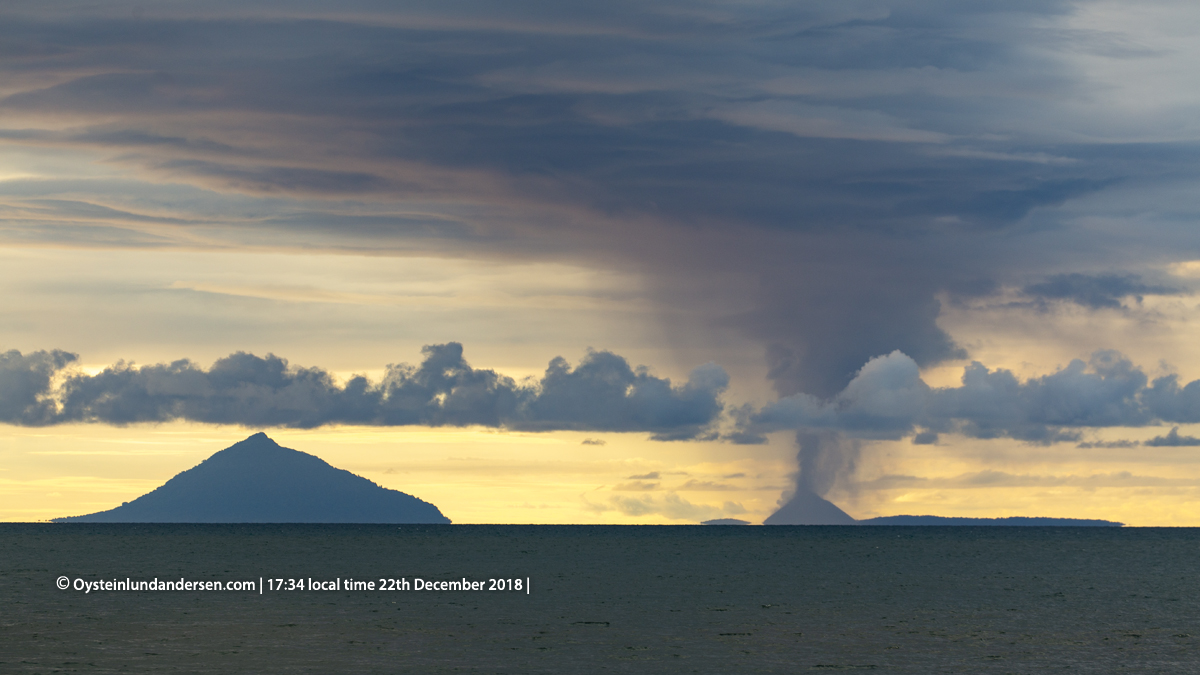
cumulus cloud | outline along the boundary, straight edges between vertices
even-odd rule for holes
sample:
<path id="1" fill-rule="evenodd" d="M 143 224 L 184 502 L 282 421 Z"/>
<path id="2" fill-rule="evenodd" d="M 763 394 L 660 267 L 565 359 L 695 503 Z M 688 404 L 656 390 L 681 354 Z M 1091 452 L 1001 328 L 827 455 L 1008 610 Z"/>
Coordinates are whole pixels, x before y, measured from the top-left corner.
<path id="1" fill-rule="evenodd" d="M 53 423 L 57 414 L 55 403 L 50 397 L 54 376 L 65 367 L 77 360 L 77 356 L 60 350 L 35 352 L 25 355 L 15 350 L 0 354 L 0 420 L 10 423 L 35 426 Z"/>
<path id="2" fill-rule="evenodd" d="M 179 420 L 258 427 L 317 427 L 330 424 L 457 426 L 477 425 L 532 430 L 650 431 L 658 439 L 690 439 L 709 432 L 723 410 L 720 398 L 729 381 L 721 367 L 711 363 L 695 369 L 687 382 L 677 386 L 642 367 L 634 369 L 621 357 L 606 351 L 590 351 L 575 368 L 560 357 L 553 360 L 541 380 L 520 382 L 490 370 L 473 368 L 465 361 L 461 343 L 425 346 L 421 365 L 389 365 L 380 383 L 356 375 L 342 385 L 323 369 L 295 367 L 274 354 L 262 357 L 240 352 L 218 360 L 208 370 L 188 360 L 144 366 L 119 363 L 93 375 L 66 370 L 78 357 L 64 352 L 6 353 L 0 357 L 0 422 L 33 426 L 70 422 L 99 422 L 117 424 Z"/>
<path id="3" fill-rule="evenodd" d="M 754 413 L 743 413 L 735 440 L 781 429 L 835 432 L 862 439 L 898 439 L 915 433 L 914 443 L 936 443 L 938 433 L 954 432 L 977 438 L 1010 438 L 1037 443 L 1080 439 L 1081 429 L 1112 427 L 1135 427 L 1167 422 L 1200 423 L 1200 379 L 1181 386 L 1175 374 L 1150 381 L 1145 373 L 1116 351 L 1098 351 L 1086 362 L 1076 359 L 1059 371 L 1021 382 L 1010 370 L 991 370 L 976 361 L 965 368 L 960 387 L 931 388 L 921 379 L 917 362 L 898 351 L 869 360 L 841 393 L 826 401 L 804 393 L 786 397 Z M 819 437 L 807 441 L 814 450 L 806 456 L 802 439 L 800 456 L 824 457 Z M 1151 445 L 1185 444 L 1175 431 Z"/>
<path id="4" fill-rule="evenodd" d="M 1086 429 L 1141 426 L 1171 422 L 1200 422 L 1200 380 L 1180 386 L 1176 375 L 1149 380 L 1145 373 L 1115 351 L 1098 351 L 1087 361 L 1075 360 L 1057 372 L 1023 381 L 1005 369 L 991 370 L 976 361 L 964 369 L 961 387 L 930 388 L 921 378 L 917 362 L 898 351 L 869 360 L 839 394 L 826 400 L 804 393 L 785 397 L 756 411 L 745 405 L 732 411 L 737 427 L 725 437 L 734 442 L 760 442 L 767 432 L 796 429 L 797 465 L 794 490 L 799 494 L 826 495 L 834 485 L 851 485 L 855 489 L 881 489 L 919 483 L 923 479 L 890 477 L 866 483 L 852 481 L 863 441 L 911 437 L 914 445 L 935 444 L 942 433 L 957 433 L 978 439 L 1009 438 L 1040 444 L 1080 440 Z M 1179 435 L 1178 428 L 1144 443 L 1149 446 L 1200 445 L 1200 439 Z M 958 482 L 979 485 L 1013 482 L 999 473 L 983 472 Z M 1079 442 L 1079 448 L 1127 448 L 1139 445 L 1135 441 Z"/>
<path id="5" fill-rule="evenodd" d="M 542 429 L 592 429 L 618 431 L 655 430 L 659 438 L 691 438 L 719 416 L 723 408 L 717 396 L 728 386 L 729 378 L 721 366 L 711 363 L 697 367 L 683 386 L 672 388 L 670 381 L 652 376 L 644 366 L 633 370 L 623 358 L 609 352 L 592 352 L 574 369 L 561 356 L 552 360 L 539 384 L 538 395 L 528 400 L 523 409 L 523 428 Z"/>

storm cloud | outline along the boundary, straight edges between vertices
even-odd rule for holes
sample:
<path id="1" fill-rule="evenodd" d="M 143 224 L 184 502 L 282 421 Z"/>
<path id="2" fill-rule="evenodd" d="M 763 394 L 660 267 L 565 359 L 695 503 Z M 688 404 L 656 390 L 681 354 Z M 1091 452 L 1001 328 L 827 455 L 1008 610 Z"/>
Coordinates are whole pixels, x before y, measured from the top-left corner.
<path id="1" fill-rule="evenodd" d="M 519 382 L 490 370 L 472 368 L 464 359 L 461 343 L 426 346 L 420 366 L 390 365 L 380 383 L 356 375 L 342 385 L 323 369 L 293 367 L 284 358 L 237 353 L 218 360 L 208 370 L 188 360 L 144 366 L 120 363 L 93 375 L 67 369 L 78 357 L 61 351 L 22 354 L 13 350 L 0 356 L 0 422 L 32 426 L 74 422 L 98 422 L 119 425 L 177 420 L 256 427 L 317 427 L 330 424 L 454 426 L 483 426 L 533 430 L 590 430 L 651 433 L 658 439 L 690 439 L 708 433 L 724 409 L 719 397 L 729 382 L 723 370 L 713 364 L 697 367 L 683 386 L 651 375 L 645 367 L 631 368 L 623 358 L 609 352 L 590 352 L 574 367 L 560 357 L 553 360 L 540 380 Z"/>
<path id="2" fill-rule="evenodd" d="M 1139 281 L 1151 269 L 1196 253 L 1194 189 L 1200 152 L 1190 124 L 1200 107 L 1189 83 L 1170 79 L 1186 43 L 1132 33 L 1092 2 L 1037 2 L 581 3 L 407 3 L 209 2 L 66 6 L 32 1 L 6 3 L 0 27 L 0 145 L 104 172 L 56 180 L 34 170 L 0 183 L 0 237 L 7 241 L 140 246 L 264 244 L 282 249 L 326 247 L 398 255 L 418 250 L 482 257 L 570 260 L 641 273 L 673 334 L 699 340 L 709 327 L 734 327 L 760 351 L 779 394 L 839 395 L 867 359 L 899 349 L 920 367 L 970 355 L 936 323 L 944 303 L 1020 288 L 1034 298 L 1068 300 L 1092 311 L 1168 287 Z M 530 406 L 530 422 L 574 419 L 548 398 Z M 507 411 L 506 389 L 479 380 L 470 391 Z M 993 420 L 978 432 L 1029 435 L 1008 421 Z M 1151 77 L 1166 77 L 1162 101 L 1138 89 Z M 326 397 L 316 373 L 294 395 Z M 557 375 L 546 383 L 570 397 L 575 380 Z M 1104 227 L 1102 217 L 1137 221 L 1137 228 Z M 413 408 L 378 413 L 408 420 Z M 616 408 L 595 414 L 628 419 Z"/>

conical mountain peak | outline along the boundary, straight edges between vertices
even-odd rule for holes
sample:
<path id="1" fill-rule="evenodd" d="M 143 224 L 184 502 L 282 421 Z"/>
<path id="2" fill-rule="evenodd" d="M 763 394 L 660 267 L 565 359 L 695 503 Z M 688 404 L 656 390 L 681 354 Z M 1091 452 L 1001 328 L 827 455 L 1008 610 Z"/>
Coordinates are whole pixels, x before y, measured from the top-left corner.
<path id="1" fill-rule="evenodd" d="M 854 519 L 831 502 L 822 498 L 810 489 L 800 486 L 789 501 L 764 521 L 764 525 L 853 525 L 857 523 Z"/>
<path id="2" fill-rule="evenodd" d="M 259 432 L 211 456 L 193 468 L 180 473 L 150 493 L 110 510 L 83 516 L 56 519 L 57 522 L 187 522 L 428 523 L 450 523 L 437 507 L 405 493 L 381 487 L 367 479 L 330 465 L 318 457 L 281 446 L 264 433 Z"/>

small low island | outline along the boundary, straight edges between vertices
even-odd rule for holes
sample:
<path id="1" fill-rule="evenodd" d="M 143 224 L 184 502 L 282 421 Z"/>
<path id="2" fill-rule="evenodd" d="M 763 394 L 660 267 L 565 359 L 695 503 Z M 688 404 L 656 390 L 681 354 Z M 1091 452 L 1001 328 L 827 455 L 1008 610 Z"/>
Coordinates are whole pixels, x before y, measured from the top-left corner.
<path id="1" fill-rule="evenodd" d="M 953 517 L 900 515 L 873 518 L 856 521 L 858 525 L 875 526 L 1003 526 L 1080 527 L 1123 527 L 1123 523 L 1105 520 L 1044 517 L 1011 517 L 989 518 Z"/>

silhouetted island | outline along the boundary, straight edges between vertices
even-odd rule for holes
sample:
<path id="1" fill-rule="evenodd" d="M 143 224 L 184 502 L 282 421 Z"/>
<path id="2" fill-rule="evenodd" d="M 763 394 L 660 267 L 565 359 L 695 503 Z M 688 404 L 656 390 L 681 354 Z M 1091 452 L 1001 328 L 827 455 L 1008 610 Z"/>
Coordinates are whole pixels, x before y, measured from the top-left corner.
<path id="1" fill-rule="evenodd" d="M 1061 526 L 1084 527 L 1122 527 L 1124 523 L 1103 520 L 1044 517 L 1013 517 L 989 518 L 952 517 L 899 515 L 901 516 L 880 517 L 855 521 L 860 525 L 923 526 Z"/>
<path id="2" fill-rule="evenodd" d="M 764 525 L 854 525 L 858 522 L 831 502 L 821 497 L 804 485 L 799 485 L 789 501 L 763 522 Z"/>
<path id="3" fill-rule="evenodd" d="M 153 491 L 113 509 L 87 515 L 57 518 L 54 522 L 278 523 L 451 523 L 437 507 L 405 493 L 382 487 L 365 478 L 332 466 L 314 455 L 282 447 L 261 432 L 213 455 L 198 465 L 177 475 Z"/>

